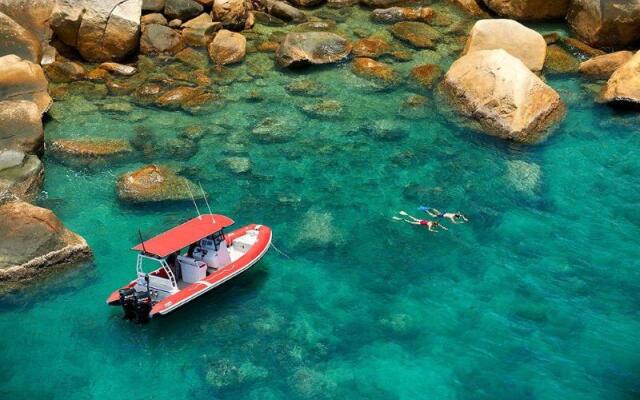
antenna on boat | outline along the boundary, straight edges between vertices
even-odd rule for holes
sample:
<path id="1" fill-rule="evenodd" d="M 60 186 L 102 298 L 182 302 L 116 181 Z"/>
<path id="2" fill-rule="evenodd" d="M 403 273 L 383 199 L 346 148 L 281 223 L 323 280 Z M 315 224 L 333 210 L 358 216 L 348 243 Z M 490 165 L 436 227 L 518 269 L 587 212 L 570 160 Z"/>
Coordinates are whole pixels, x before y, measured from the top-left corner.
<path id="1" fill-rule="evenodd" d="M 141 241 L 141 243 L 143 250 L 144 253 L 147 253 L 146 250 L 143 237 L 142 236 L 140 229 L 138 229 L 139 236 Z"/>
<path id="2" fill-rule="evenodd" d="M 197 212 L 199 220 L 200 219 L 202 219 L 197 204 L 195 200 L 195 198 L 188 184 L 185 184 L 185 186 L 186 186 Z"/>
<path id="3" fill-rule="evenodd" d="M 204 198 L 207 208 L 212 219 L 212 223 L 215 223 L 215 220 L 212 211 L 208 202 L 206 193 L 204 191 L 202 186 L 200 182 L 198 182 L 199 187 Z"/>

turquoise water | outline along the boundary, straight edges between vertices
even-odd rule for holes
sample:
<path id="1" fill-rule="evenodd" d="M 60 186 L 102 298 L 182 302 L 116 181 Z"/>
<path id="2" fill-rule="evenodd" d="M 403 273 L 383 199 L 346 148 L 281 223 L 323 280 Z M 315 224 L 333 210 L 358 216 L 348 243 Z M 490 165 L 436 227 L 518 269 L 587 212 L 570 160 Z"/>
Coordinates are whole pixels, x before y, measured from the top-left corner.
<path id="1" fill-rule="evenodd" d="M 78 137 L 125 137 L 140 142 L 141 132 L 153 135 L 145 140 L 146 151 L 112 164 L 69 165 L 46 155 L 46 182 L 39 204 L 53 209 L 66 225 L 86 238 L 94 250 L 96 259 L 0 298 L 0 398 L 65 399 L 131 398 L 136 399 L 309 399 L 360 398 L 379 399 L 634 399 L 640 397 L 640 250 L 637 239 L 640 232 L 639 115 L 597 104 L 578 76 L 546 76 L 568 105 L 568 114 L 546 143 L 525 147 L 484 137 L 461 125 L 438 96 L 403 84 L 385 90 L 351 74 L 349 64 L 291 72 L 254 67 L 273 64 L 267 54 L 254 53 L 215 84 L 225 99 L 194 114 L 134 106 L 130 115 L 103 111 L 103 104 L 130 100 L 89 91 L 58 100 L 46 128 L 47 140 Z M 168 317 L 140 327 L 121 319 L 121 310 L 103 304 L 110 291 L 132 278 L 138 228 L 150 236 L 195 215 L 190 203 L 135 206 L 120 203 L 115 194 L 116 176 L 150 162 L 170 164 L 206 187 L 215 211 L 232 216 L 239 225 L 255 222 L 272 226 L 276 244 L 290 259 L 271 251 L 256 268 Z M 434 235 L 390 218 L 401 208 L 417 215 L 416 206 L 424 204 L 465 213 L 471 222 Z M 393 65 L 401 74 L 420 62 L 436 61 L 446 69 L 456 52 L 443 46 L 436 51 L 413 51 L 414 60 Z M 315 118 L 304 113 L 300 107 L 325 99 L 340 100 L 344 110 L 339 118 Z M 326 92 L 318 98 L 291 95 L 284 86 L 300 78 L 317 80 Z M 267 143 L 251 131 L 268 116 L 284 126 L 278 143 Z M 226 167 L 228 157 L 249 157 L 252 171 L 238 176 Z M 199 124 L 207 133 L 198 141 L 184 139 L 183 128 Z M 426 104 L 410 111 L 402 103 L 412 94 L 426 95 Z M 255 89 L 264 99 L 257 103 L 250 93 Z M 385 28 L 364 24 L 358 26 L 372 30 Z M 351 17 L 362 22 L 360 10 Z"/>

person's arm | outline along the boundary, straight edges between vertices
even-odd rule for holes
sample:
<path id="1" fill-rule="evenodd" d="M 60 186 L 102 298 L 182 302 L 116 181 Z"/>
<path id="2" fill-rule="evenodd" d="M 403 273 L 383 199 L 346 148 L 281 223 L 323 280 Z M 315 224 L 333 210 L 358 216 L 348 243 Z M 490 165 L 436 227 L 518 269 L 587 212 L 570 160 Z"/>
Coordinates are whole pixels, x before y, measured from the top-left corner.
<path id="1" fill-rule="evenodd" d="M 434 229 L 433 229 L 432 225 L 429 225 L 428 229 L 429 231 L 434 233 L 438 233 L 438 231 Z"/>
<path id="2" fill-rule="evenodd" d="M 445 230 L 447 230 L 449 229 L 444 226 L 444 225 L 440 225 L 438 226 Z"/>
<path id="3" fill-rule="evenodd" d="M 432 217 L 438 217 L 439 214 L 436 213 L 430 209 L 428 209 L 427 208 L 426 213 Z"/>

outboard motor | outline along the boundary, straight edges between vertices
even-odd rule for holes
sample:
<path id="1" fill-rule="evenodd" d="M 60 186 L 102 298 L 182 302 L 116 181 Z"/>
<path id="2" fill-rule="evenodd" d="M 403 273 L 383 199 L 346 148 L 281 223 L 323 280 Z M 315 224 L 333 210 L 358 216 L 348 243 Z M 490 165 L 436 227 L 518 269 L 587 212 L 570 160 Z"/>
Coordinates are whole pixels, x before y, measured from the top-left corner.
<path id="1" fill-rule="evenodd" d="M 124 318 L 128 320 L 132 320 L 138 323 L 145 323 L 149 321 L 149 314 L 152 308 L 152 303 L 148 292 L 138 292 L 133 288 L 119 290 L 120 298 L 120 304 L 122 305 L 124 312 Z"/>

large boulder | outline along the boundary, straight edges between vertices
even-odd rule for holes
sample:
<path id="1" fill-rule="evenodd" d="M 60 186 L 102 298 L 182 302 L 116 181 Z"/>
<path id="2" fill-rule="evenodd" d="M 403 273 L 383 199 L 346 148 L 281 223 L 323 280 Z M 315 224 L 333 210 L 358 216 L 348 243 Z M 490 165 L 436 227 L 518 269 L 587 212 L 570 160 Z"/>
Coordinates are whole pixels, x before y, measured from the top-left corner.
<path id="1" fill-rule="evenodd" d="M 0 11 L 11 18 L 25 29 L 38 38 L 42 42 L 48 42 L 52 33 L 49 24 L 52 12 L 56 2 L 49 0 L 0 0 Z"/>
<path id="2" fill-rule="evenodd" d="M 393 23 L 403 21 L 407 21 L 430 22 L 434 15 L 433 9 L 426 7 L 409 8 L 407 7 L 388 7 L 390 8 L 374 9 L 371 14 L 372 21 L 383 23 Z"/>
<path id="3" fill-rule="evenodd" d="M 483 0 L 487 7 L 502 17 L 511 18 L 519 20 L 539 20 L 564 18 L 566 14 L 570 0 Z"/>
<path id="4" fill-rule="evenodd" d="M 273 0 L 264 0 L 264 6 L 268 14 L 269 14 L 279 19 L 287 22 L 291 22 L 298 23 L 303 22 L 307 20 L 306 14 L 302 11 L 283 1 Z"/>
<path id="5" fill-rule="evenodd" d="M 352 48 L 350 43 L 345 39 L 337 34 L 326 32 L 306 32 L 302 33 L 288 33 L 285 38 L 276 51 L 276 60 L 279 65 L 285 67 L 309 64 L 322 64 L 338 62 L 347 58 L 350 53 Z"/>
<path id="6" fill-rule="evenodd" d="M 617 103 L 628 104 L 636 106 L 640 106 L 640 52 L 637 52 L 632 58 L 621 66 L 612 74 L 602 92 L 602 101 L 609 103 Z"/>
<path id="7" fill-rule="evenodd" d="M 42 68 L 38 65 L 14 55 L 7 55 L 0 58 L 0 100 L 28 100 L 34 102 L 37 106 L 41 114 L 48 110 L 52 102 L 52 100 L 47 91 L 48 83 Z"/>
<path id="8" fill-rule="evenodd" d="M 424 23 L 412 21 L 402 21 L 394 24 L 390 29 L 391 33 L 397 38 L 417 48 L 427 48 L 431 49 L 435 47 L 436 43 L 439 39 L 440 35 L 438 31 L 432 27 Z"/>
<path id="9" fill-rule="evenodd" d="M 567 16 L 567 20 L 575 33 L 586 42 L 597 47 L 624 47 L 640 39 L 640 0 L 572 0 Z"/>
<path id="10" fill-rule="evenodd" d="M 41 46 L 38 38 L 4 13 L 0 12 L 0 56 L 14 54 L 22 58 L 38 64 L 41 57 Z"/>
<path id="11" fill-rule="evenodd" d="M 547 45 L 542 35 L 535 31 L 524 26 L 516 21 L 507 19 L 487 19 L 477 21 L 474 25 L 467 40 L 463 53 L 464 55 L 474 51 L 483 50 L 503 49 L 521 60 L 527 67 L 533 71 L 538 71 L 542 70 L 545 60 Z"/>
<path id="12" fill-rule="evenodd" d="M 168 17 L 170 20 L 174 19 L 178 19 L 184 21 L 191 19 L 201 14 L 204 10 L 203 6 L 197 2 L 193 0 L 165 0 L 164 15 Z"/>
<path id="13" fill-rule="evenodd" d="M 480 6 L 479 1 L 481 4 L 482 0 L 448 0 L 469 14 L 475 17 L 482 18 L 488 18 L 490 15 Z"/>
<path id="14" fill-rule="evenodd" d="M 24 100 L 18 100 L 16 101 L 0 101 L 0 150 L 9 149 L 18 150 L 26 153 L 37 154 L 42 153 L 44 136 L 40 110 L 36 104 L 32 102 Z"/>
<path id="15" fill-rule="evenodd" d="M 217 33 L 215 37 L 208 47 L 208 52 L 213 62 L 217 65 L 224 65 L 236 63 L 242 61 L 246 53 L 246 39 L 242 34 L 226 30 L 222 30 Z"/>
<path id="16" fill-rule="evenodd" d="M 352 66 L 352 71 L 357 75 L 364 78 L 373 80 L 388 84 L 394 83 L 398 80 L 398 76 L 391 66 L 387 64 L 373 60 L 374 59 L 363 57 L 358 57 L 354 59 Z"/>
<path id="17" fill-rule="evenodd" d="M 523 62 L 500 48 L 496 50 L 483 50 L 471 52 L 454 62 L 445 76 L 443 84 L 444 92 L 458 111 L 477 122 L 485 133 L 499 137 L 529 143 L 535 142 L 541 139 L 546 128 L 559 119 L 564 111 L 564 106 L 558 94 L 527 68 Z"/>
<path id="18" fill-rule="evenodd" d="M 66 44 L 77 49 L 80 54 L 85 60 L 98 62 L 122 59 L 137 49 L 139 40 L 142 0 L 58 0 L 51 19 L 51 26 L 59 39 Z"/>
<path id="19" fill-rule="evenodd" d="M 608 79 L 617 69 L 630 60 L 633 56 L 633 52 L 629 51 L 620 51 L 612 53 L 598 56 L 582 62 L 579 66 L 579 72 L 594 78 L 603 79 Z"/>
<path id="20" fill-rule="evenodd" d="M 38 156 L 25 154 L 24 152 L 17 150 L 4 150 L 0 149 L 0 204 L 8 200 L 12 200 L 18 198 L 27 201 L 32 201 L 38 193 L 43 180 L 44 172 L 43 166 Z"/>
<path id="21" fill-rule="evenodd" d="M 179 32 L 169 27 L 157 24 L 149 24 L 145 29 L 140 40 L 140 52 L 143 54 L 175 54 L 184 48 L 183 38 Z"/>
<path id="22" fill-rule="evenodd" d="M 55 215 L 52 211 L 23 202 L 11 202 L 0 206 L 0 281 L 15 281 L 30 278 L 52 266 L 77 262 L 91 257 L 91 251 L 87 243 L 82 237 L 67 229 Z"/>
<path id="23" fill-rule="evenodd" d="M 325 2 L 327 0 L 289 0 L 294 6 L 299 7 L 314 7 L 319 5 Z"/>
<path id="24" fill-rule="evenodd" d="M 237 30 L 242 30 L 246 22 L 248 16 L 246 4 L 244 0 L 215 0 L 213 6 L 212 15 L 214 20 L 221 22 L 226 29 Z"/>
<path id="25" fill-rule="evenodd" d="M 200 195 L 196 185 L 187 179 L 176 174 L 176 172 L 164 166 L 154 165 L 149 165 L 120 176 L 117 182 L 117 193 L 120 200 L 137 203 L 167 201 L 190 200 L 190 191 L 196 196 Z"/>
<path id="26" fill-rule="evenodd" d="M 352 51 L 355 57 L 362 57 L 377 58 L 387 53 L 391 50 L 391 47 L 387 41 L 381 38 L 373 37 L 361 39 L 353 43 L 353 47 Z"/>

